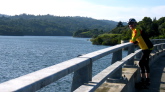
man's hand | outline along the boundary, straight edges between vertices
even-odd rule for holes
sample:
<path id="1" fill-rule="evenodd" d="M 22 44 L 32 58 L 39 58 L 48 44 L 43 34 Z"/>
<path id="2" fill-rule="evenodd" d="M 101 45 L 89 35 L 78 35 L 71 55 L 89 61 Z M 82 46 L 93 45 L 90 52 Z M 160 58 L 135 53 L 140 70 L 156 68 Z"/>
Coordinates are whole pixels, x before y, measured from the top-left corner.
<path id="1" fill-rule="evenodd" d="M 138 42 L 136 41 L 132 43 L 136 44 L 134 45 L 138 45 Z"/>

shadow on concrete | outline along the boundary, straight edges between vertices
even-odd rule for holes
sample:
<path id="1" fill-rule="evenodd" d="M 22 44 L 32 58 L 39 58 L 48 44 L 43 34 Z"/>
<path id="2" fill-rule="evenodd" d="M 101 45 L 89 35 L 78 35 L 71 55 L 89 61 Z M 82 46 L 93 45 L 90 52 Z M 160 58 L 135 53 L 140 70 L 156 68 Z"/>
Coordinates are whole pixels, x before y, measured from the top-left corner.
<path id="1" fill-rule="evenodd" d="M 165 56 L 163 56 L 161 57 L 150 66 L 150 75 L 151 83 L 148 89 L 139 90 L 138 92 L 160 92 L 160 88 L 162 88 L 161 85 L 161 84 L 165 84 L 165 77 L 163 77 L 165 74 Z M 165 92 L 165 91 L 161 91 L 161 92 Z"/>

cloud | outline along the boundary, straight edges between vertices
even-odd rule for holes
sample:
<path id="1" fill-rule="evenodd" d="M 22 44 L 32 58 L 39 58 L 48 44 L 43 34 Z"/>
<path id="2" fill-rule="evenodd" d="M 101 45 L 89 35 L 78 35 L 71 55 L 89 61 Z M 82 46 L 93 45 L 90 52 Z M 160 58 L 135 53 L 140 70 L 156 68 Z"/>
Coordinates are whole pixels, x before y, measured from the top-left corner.
<path id="1" fill-rule="evenodd" d="M 165 10 L 165 6 L 161 6 L 149 7 L 125 7 L 127 8 L 123 7 L 115 7 L 105 6 L 107 7 L 103 6 L 100 6 L 95 13 L 97 13 L 97 15 L 90 15 L 92 16 L 99 19 L 106 19 L 118 21 L 124 21 L 124 22 L 128 21 L 129 18 L 134 18 L 138 20 L 136 21 L 140 21 L 145 17 L 150 17 L 152 19 L 156 17 L 158 19 L 162 17 L 164 17 L 163 10 Z"/>
<path id="2" fill-rule="evenodd" d="M 164 12 L 163 11 L 165 10 L 165 6 L 156 6 L 158 7 L 154 7 L 151 9 L 151 13 L 154 15 L 158 16 L 159 17 L 164 17 L 161 15 L 164 15 Z"/>
<path id="3" fill-rule="evenodd" d="M 59 16 L 76 16 L 91 17 L 97 19 L 105 19 L 118 21 L 122 21 L 126 22 L 129 18 L 136 18 L 138 22 L 139 21 L 141 20 L 145 17 L 150 17 L 152 18 L 157 17 L 157 19 L 164 16 L 163 11 L 164 9 L 165 11 L 165 6 L 146 7 L 134 7 L 132 6 L 128 7 L 122 6 L 118 7 L 98 4 L 88 2 L 84 0 L 3 0 L 0 5 L 0 13 L 5 14 L 13 15 L 17 14 L 28 13 L 26 14 L 42 15 L 49 14 Z"/>

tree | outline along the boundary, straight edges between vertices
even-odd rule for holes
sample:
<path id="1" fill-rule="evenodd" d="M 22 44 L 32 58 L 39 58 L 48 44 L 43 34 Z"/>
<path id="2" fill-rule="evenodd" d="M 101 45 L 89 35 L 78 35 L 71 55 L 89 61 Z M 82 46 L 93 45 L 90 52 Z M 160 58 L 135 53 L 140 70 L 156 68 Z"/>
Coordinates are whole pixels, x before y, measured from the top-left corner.
<path id="1" fill-rule="evenodd" d="M 145 17 L 142 19 L 143 20 L 138 23 L 139 24 L 138 27 L 139 25 L 142 29 L 142 31 L 143 31 L 149 36 L 147 37 L 152 37 L 154 33 L 154 31 L 152 27 L 152 25 L 153 23 L 151 18 L 149 17 Z"/>
<path id="2" fill-rule="evenodd" d="M 90 37 L 95 37 L 99 35 L 99 34 L 103 34 L 103 30 L 93 29 L 94 30 L 84 29 L 83 30 L 79 30 L 75 32 L 74 32 L 73 36 L 76 37 L 89 37 L 92 38 Z"/>
<path id="3" fill-rule="evenodd" d="M 117 25 L 117 27 L 124 27 L 123 23 L 120 21 L 119 21 Z"/>
<path id="4" fill-rule="evenodd" d="M 98 35 L 96 38 L 92 38 L 92 40 L 91 38 L 92 44 L 99 45 L 112 45 L 119 44 L 121 39 L 121 35 L 119 34 L 100 34 L 102 35 Z"/>
<path id="5" fill-rule="evenodd" d="M 160 25 L 165 22 L 165 17 L 161 17 L 157 22 L 159 26 Z"/>

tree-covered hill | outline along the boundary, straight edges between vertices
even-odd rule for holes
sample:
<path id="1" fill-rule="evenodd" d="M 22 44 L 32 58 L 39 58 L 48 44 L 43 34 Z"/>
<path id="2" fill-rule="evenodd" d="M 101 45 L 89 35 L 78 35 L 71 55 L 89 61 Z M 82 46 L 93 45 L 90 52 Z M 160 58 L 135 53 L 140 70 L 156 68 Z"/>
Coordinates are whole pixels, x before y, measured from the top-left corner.
<path id="1" fill-rule="evenodd" d="M 83 37 L 90 38 L 98 36 L 99 34 L 103 34 L 104 33 L 103 30 L 93 29 L 94 30 L 84 29 L 83 30 L 79 30 L 75 32 L 74 31 L 73 37 Z"/>
<path id="2" fill-rule="evenodd" d="M 101 34 L 113 31 L 113 30 L 117 30 L 115 29 L 107 31 L 105 31 L 97 29 L 81 29 L 83 30 L 79 30 L 73 33 L 73 36 L 76 37 L 87 37 L 91 38 L 94 37 L 94 38 Z M 116 28 L 125 27 L 123 26 L 128 24 L 124 22 L 122 24 L 121 20 L 116 26 Z M 101 21 L 108 22 L 110 21 L 104 20 Z M 120 33 L 118 32 L 114 31 L 117 33 Z M 120 29 L 119 31 L 121 31 Z"/>
<path id="3" fill-rule="evenodd" d="M 98 35 L 98 36 L 91 39 L 91 40 L 93 44 L 102 45 L 110 45 L 119 44 L 121 40 L 127 40 L 131 39 L 131 33 L 132 35 L 131 31 L 132 32 L 129 28 L 128 25 L 124 26 L 123 26 L 121 22 L 119 22 L 116 27 L 117 28 L 115 28 L 108 32 L 103 34 Z M 138 26 L 141 27 L 143 32 L 145 32 L 146 35 L 151 39 L 165 39 L 165 17 L 161 17 L 160 19 L 156 20 L 156 18 L 152 19 L 149 17 L 145 17 L 140 21 L 138 22 Z"/>
<path id="4" fill-rule="evenodd" d="M 22 15 L 8 16 L 9 15 L 2 16 L 1 14 L 0 19 L 0 35 L 37 35 L 46 36 L 44 35 L 53 36 L 65 36 L 69 35 L 72 36 L 74 32 L 78 31 L 79 30 L 90 29 L 88 30 L 95 29 L 101 30 L 105 31 L 108 31 L 116 27 L 117 23 L 118 22 L 106 20 L 99 20 L 86 17 L 70 17 L 68 16 L 64 17 L 49 15 L 40 15 L 34 16 L 36 15 L 20 14 Z"/>

